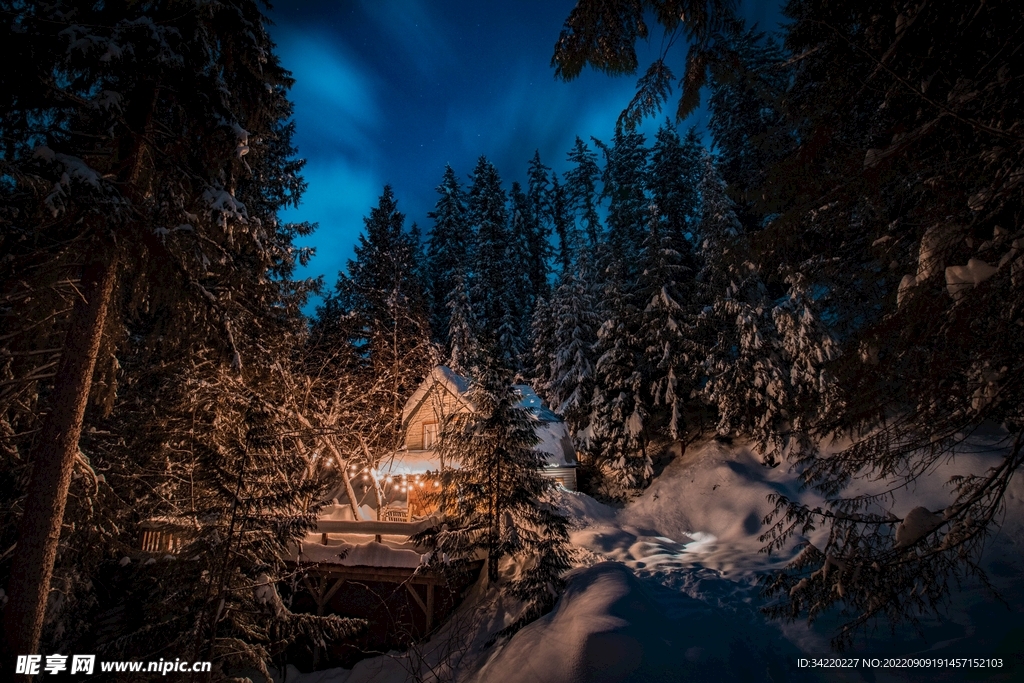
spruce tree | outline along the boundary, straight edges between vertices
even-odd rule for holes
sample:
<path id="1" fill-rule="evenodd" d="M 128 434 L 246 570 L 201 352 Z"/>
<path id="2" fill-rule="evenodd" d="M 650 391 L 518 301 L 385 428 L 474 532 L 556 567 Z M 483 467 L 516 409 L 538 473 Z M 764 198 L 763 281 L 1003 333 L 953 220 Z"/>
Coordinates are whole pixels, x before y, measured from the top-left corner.
<path id="1" fill-rule="evenodd" d="M 548 392 L 552 376 L 554 358 L 558 348 L 555 346 L 554 331 L 555 322 L 552 305 L 542 297 L 536 303 L 531 324 L 531 359 L 533 363 L 531 370 L 531 380 L 537 391 L 551 405 L 551 396 Z"/>
<path id="2" fill-rule="evenodd" d="M 605 319 L 597 331 L 596 356 L 596 382 L 590 419 L 594 451 L 618 476 L 618 484 L 624 488 L 637 487 L 646 484 L 653 472 L 652 460 L 647 450 L 649 413 L 643 367 L 643 348 L 640 336 L 641 312 L 635 306 L 634 286 L 626 281 L 613 278 L 606 284 L 601 306 Z"/>
<path id="3" fill-rule="evenodd" d="M 569 204 L 575 216 L 580 231 L 587 236 L 589 247 L 595 250 L 601 237 L 600 219 L 597 210 L 598 201 L 597 184 L 601 174 L 597 161 L 597 156 L 577 135 L 573 149 L 568 153 L 567 160 L 574 165 L 565 174 L 565 190 Z"/>
<path id="4" fill-rule="evenodd" d="M 477 325 L 466 276 L 464 271 L 458 273 L 453 287 L 447 298 L 448 316 L 449 324 L 447 332 L 447 347 L 449 351 L 447 358 L 447 365 L 458 374 L 465 376 L 474 376 L 480 361 L 481 350 L 478 338 Z"/>
<path id="5" fill-rule="evenodd" d="M 566 191 L 558 181 L 557 176 L 552 174 L 551 203 L 552 220 L 555 232 L 558 237 L 558 246 L 557 257 L 561 273 L 567 273 L 572 265 L 574 255 L 579 249 L 579 239 L 575 224 L 570 213 Z"/>
<path id="6" fill-rule="evenodd" d="M 694 301 L 692 259 L 684 259 L 677 248 L 677 237 L 668 232 L 672 228 L 661 220 L 658 212 L 652 212 L 649 229 L 641 254 L 641 272 L 638 280 L 636 296 L 641 314 L 640 343 L 643 348 L 643 373 L 651 406 L 664 406 L 669 410 L 666 419 L 668 435 L 673 439 L 680 439 L 685 433 L 684 406 L 696 384 L 694 368 L 699 358 L 693 327 Z M 690 244 L 684 238 L 683 249 Z"/>
<path id="7" fill-rule="evenodd" d="M 426 533 L 422 538 L 433 546 L 429 564 L 455 572 L 480 551 L 486 553 L 488 581 L 498 583 L 502 561 L 508 557 L 523 564 L 523 570 L 501 588 L 526 604 L 521 617 L 501 631 L 508 636 L 552 607 L 564 583 L 562 576 L 570 567 L 567 521 L 547 498 L 553 482 L 540 474 L 544 459 L 536 449 L 536 416 L 520 404 L 522 396 L 511 383 L 512 377 L 506 370 L 484 367 L 466 395 L 474 410 L 451 416 L 443 427 L 439 442 L 446 460 L 462 464 L 451 473 L 452 486 L 459 492 L 454 513 L 443 528 Z"/>
<path id="8" fill-rule="evenodd" d="M 548 402 L 566 421 L 574 438 L 588 426 L 590 410 L 595 384 L 595 345 L 597 341 L 597 330 L 601 322 L 599 303 L 600 291 L 596 283 L 596 274 L 589 250 L 584 250 L 579 257 L 576 268 L 563 274 L 561 283 L 554 294 L 550 309 L 550 359 L 547 370 L 549 377 L 544 385 L 544 394 Z M 536 331 L 543 333 L 544 323 L 539 323 Z"/>
<path id="9" fill-rule="evenodd" d="M 427 215 L 435 222 L 429 233 L 426 270 L 427 290 L 430 300 L 431 327 L 435 338 L 443 339 L 449 328 L 449 317 L 448 298 L 456 285 L 456 279 L 469 268 L 470 248 L 473 238 L 467 214 L 465 194 L 451 165 L 446 165 L 442 181 L 436 188 L 439 197 L 432 212 Z"/>
<path id="10" fill-rule="evenodd" d="M 786 178 L 768 178 L 769 169 L 794 147 L 791 125 L 785 121 L 782 111 L 782 99 L 789 81 L 789 75 L 780 65 L 786 60 L 783 51 L 773 38 L 753 29 L 730 38 L 727 44 L 732 58 L 715 63 L 711 69 L 709 106 L 711 113 L 708 127 L 718 156 L 721 172 L 733 197 L 739 201 L 737 207 L 742 222 L 752 229 L 761 227 L 761 218 L 772 210 L 756 192 L 770 182 L 785 182 Z"/>
<path id="11" fill-rule="evenodd" d="M 674 126 L 667 121 L 659 128 L 651 152 L 648 179 L 647 183 L 651 194 L 651 199 L 658 211 L 659 231 L 670 238 L 672 246 L 685 255 L 689 250 L 686 234 L 692 231 L 699 213 L 699 202 L 698 187 L 702 169 L 698 136 L 692 127 L 683 142 Z"/>
<path id="12" fill-rule="evenodd" d="M 620 128 L 615 132 L 612 147 L 602 146 L 606 156 L 606 164 L 603 175 L 604 186 L 602 196 L 609 199 L 607 222 L 607 244 L 610 251 L 610 257 L 620 263 L 629 277 L 635 277 L 637 258 L 647 222 L 646 171 L 648 150 L 644 147 L 644 136 L 639 133 L 626 131 Z"/>
<path id="13" fill-rule="evenodd" d="M 468 210 L 476 237 L 476 244 L 473 251 L 472 284 L 471 296 L 476 310 L 480 340 L 483 346 L 493 352 L 499 342 L 499 330 L 507 312 L 514 304 L 508 301 L 512 293 L 507 290 L 506 285 L 509 275 L 523 270 L 521 264 L 510 265 L 507 260 L 507 249 L 511 240 L 505 192 L 501 189 L 501 182 L 495 167 L 484 157 L 480 157 L 473 173 L 468 202 Z"/>
<path id="14" fill-rule="evenodd" d="M 551 249 L 549 240 L 552 230 L 552 202 L 550 182 L 550 169 L 541 162 L 538 150 L 529 163 L 527 177 L 527 196 L 529 204 L 528 222 L 529 232 L 529 254 L 528 271 L 534 296 L 548 296 L 549 290 L 548 278 Z"/>
<path id="15" fill-rule="evenodd" d="M 37 3 L 3 3 L 3 62 L 24 67 L 3 70 L 0 115 L 4 179 L 0 195 L 4 225 L 2 276 L 6 357 L 20 359 L 7 369 L 13 383 L 2 399 L 3 433 L 12 436 L 4 450 L 10 482 L 4 508 L 22 510 L 18 531 L 10 517 L 3 527 L 4 547 L 15 547 L 4 590 L 11 597 L 4 610 L 6 644 L 11 653 L 37 653 L 55 562 L 61 561 L 56 578 L 73 594 L 87 585 L 88 566 L 73 566 L 74 551 L 97 541 L 63 520 L 74 468 L 82 469 L 82 425 L 96 418 L 90 403 L 99 402 L 99 414 L 116 409 L 117 359 L 129 346 L 143 344 L 170 354 L 206 352 L 209 362 L 243 371 L 260 349 L 241 343 L 240 336 L 271 327 L 266 321 L 296 313 L 302 299 L 288 295 L 309 288 L 291 281 L 288 272 L 310 254 L 291 243 L 312 226 L 280 224 L 276 211 L 297 200 L 304 186 L 291 144 L 291 107 L 286 97 L 291 80 L 278 61 L 259 7 L 245 0 L 212 4 L 187 1 L 176 3 L 102 3 L 69 8 Z M 58 348 L 53 357 L 23 351 Z M 106 484 L 97 480 L 97 488 L 84 496 L 100 495 Z M 149 329 L 128 331 L 142 320 Z"/>
<path id="16" fill-rule="evenodd" d="M 417 274 L 419 265 L 414 258 L 418 247 L 404 227 L 404 215 L 397 210 L 397 202 L 390 187 L 386 185 L 378 203 L 364 220 L 365 229 L 355 248 L 355 258 L 348 261 L 348 274 L 340 274 L 335 293 L 349 302 L 351 308 L 341 315 L 351 317 L 348 327 L 355 335 L 349 342 L 363 353 L 361 372 L 367 384 L 376 387 L 375 400 L 379 402 L 380 420 L 370 446 L 387 450 L 393 448 L 400 428 L 403 401 L 416 387 L 430 367 L 429 327 L 422 283 Z"/>

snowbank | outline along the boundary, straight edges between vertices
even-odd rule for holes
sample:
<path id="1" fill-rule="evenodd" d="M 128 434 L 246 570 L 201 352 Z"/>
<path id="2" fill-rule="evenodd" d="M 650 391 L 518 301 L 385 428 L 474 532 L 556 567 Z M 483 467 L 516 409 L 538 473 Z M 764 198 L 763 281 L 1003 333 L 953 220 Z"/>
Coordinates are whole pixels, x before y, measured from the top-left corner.
<path id="1" fill-rule="evenodd" d="M 569 683 L 683 681 L 751 681 L 795 680 L 787 668 L 795 668 L 796 650 L 792 648 L 788 666 L 782 651 L 760 651 L 766 643 L 754 643 L 754 632 L 726 619 L 703 602 L 642 582 L 625 566 L 616 562 L 604 562 L 575 572 L 555 610 L 521 630 L 509 643 L 495 653 L 472 680 L 476 683 Z"/>

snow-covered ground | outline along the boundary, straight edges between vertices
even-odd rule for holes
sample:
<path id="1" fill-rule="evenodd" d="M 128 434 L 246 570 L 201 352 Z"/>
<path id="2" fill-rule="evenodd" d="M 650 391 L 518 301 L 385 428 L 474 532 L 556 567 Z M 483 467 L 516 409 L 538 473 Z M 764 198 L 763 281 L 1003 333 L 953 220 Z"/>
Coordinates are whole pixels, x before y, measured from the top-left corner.
<path id="1" fill-rule="evenodd" d="M 710 441 L 692 447 L 673 461 L 642 495 L 620 510 L 606 506 L 583 494 L 561 491 L 559 500 L 573 523 L 572 540 L 581 550 L 581 566 L 571 574 L 568 587 L 553 612 L 523 629 L 508 642 L 485 647 L 490 635 L 515 618 L 515 606 L 503 604 L 493 591 L 480 583 L 450 623 L 414 652 L 366 659 L 350 671 L 340 669 L 303 675 L 292 669 L 286 680 L 302 683 L 351 683 L 457 679 L 483 683 L 665 681 L 787 681 L 1024 680 L 1024 480 L 1018 475 L 1007 494 L 1000 529 L 989 541 L 982 563 L 1006 604 L 1002 604 L 980 585 L 971 582 L 953 597 L 942 620 L 924 618 L 921 634 L 905 628 L 894 634 L 884 625 L 862 637 L 846 656 L 1004 657 L 1014 668 L 997 672 L 860 669 L 820 673 L 796 666 L 798 657 L 829 654 L 828 642 L 839 619 L 825 616 L 809 627 L 803 622 L 787 624 L 768 622 L 757 609 L 763 604 L 756 584 L 758 575 L 791 559 L 793 550 L 769 556 L 760 552 L 761 521 L 771 508 L 766 496 L 775 491 L 813 504 L 816 494 L 799 490 L 795 474 L 785 466 L 764 468 L 746 447 Z M 890 510 L 901 518 L 918 506 L 936 511 L 950 504 L 949 478 L 955 474 L 983 472 L 1000 457 L 996 429 L 974 435 L 958 455 L 908 488 L 893 493 Z M 882 487 L 886 482 L 859 483 L 859 492 Z"/>

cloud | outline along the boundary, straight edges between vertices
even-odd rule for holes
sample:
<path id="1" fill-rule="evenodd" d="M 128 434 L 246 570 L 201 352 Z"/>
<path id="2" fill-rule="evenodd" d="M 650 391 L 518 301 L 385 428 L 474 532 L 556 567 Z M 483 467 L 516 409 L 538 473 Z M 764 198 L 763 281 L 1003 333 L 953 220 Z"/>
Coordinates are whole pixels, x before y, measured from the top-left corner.
<path id="1" fill-rule="evenodd" d="M 297 142 L 301 149 L 304 142 L 367 154 L 375 147 L 371 142 L 383 119 L 379 99 L 380 87 L 373 73 L 344 51 L 337 40 L 325 35 L 280 28 L 275 34 L 284 66 L 291 70 L 296 80 L 290 95 L 298 113 Z"/>
<path id="2" fill-rule="evenodd" d="M 311 162 L 305 169 L 303 174 L 308 183 L 308 188 L 298 208 L 283 212 L 281 218 L 286 221 L 306 221 L 319 223 L 319 230 L 298 243 L 302 246 L 316 246 L 316 254 L 309 266 L 298 273 L 298 277 L 314 277 L 324 273 L 327 287 L 333 287 L 337 273 L 345 269 L 348 259 L 352 257 L 354 246 L 363 227 L 363 218 L 377 202 L 383 186 L 375 174 L 363 166 L 340 157 L 333 158 Z"/>
<path id="3" fill-rule="evenodd" d="M 384 3 L 379 0 L 361 0 L 359 7 L 385 37 L 388 43 L 404 50 L 412 63 L 421 73 L 433 73 L 454 64 L 458 59 L 447 37 L 452 31 L 444 21 L 434 16 L 431 10 L 436 9 L 436 4 L 420 0 L 394 0 Z"/>

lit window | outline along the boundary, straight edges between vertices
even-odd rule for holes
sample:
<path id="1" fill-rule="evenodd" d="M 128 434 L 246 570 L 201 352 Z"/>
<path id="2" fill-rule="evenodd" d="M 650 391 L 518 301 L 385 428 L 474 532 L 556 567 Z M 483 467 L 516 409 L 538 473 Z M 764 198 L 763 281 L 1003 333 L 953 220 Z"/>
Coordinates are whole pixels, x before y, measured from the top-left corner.
<path id="1" fill-rule="evenodd" d="M 428 449 L 433 448 L 437 440 L 437 423 L 427 423 L 423 425 L 423 448 Z"/>

